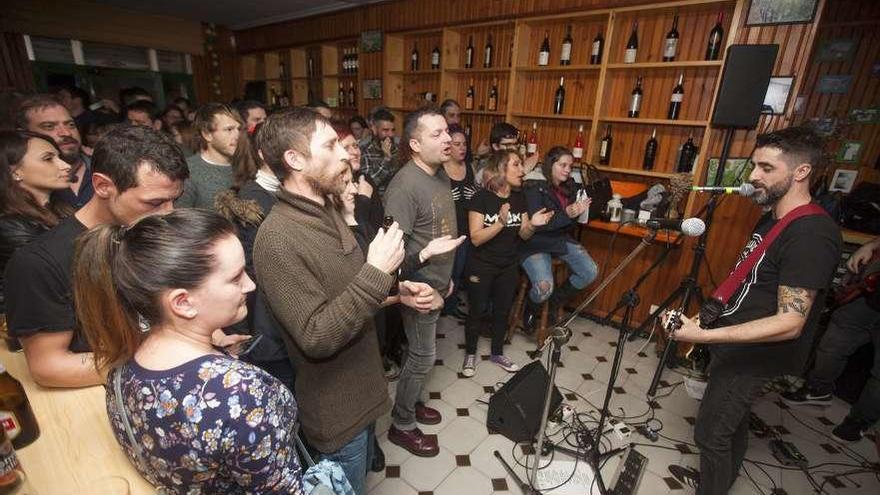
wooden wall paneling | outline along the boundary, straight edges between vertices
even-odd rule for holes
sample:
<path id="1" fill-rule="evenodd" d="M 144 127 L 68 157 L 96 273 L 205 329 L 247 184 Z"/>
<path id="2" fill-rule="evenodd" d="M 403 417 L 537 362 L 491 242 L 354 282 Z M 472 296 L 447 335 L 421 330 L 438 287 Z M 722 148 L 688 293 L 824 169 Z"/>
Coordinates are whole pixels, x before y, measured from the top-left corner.
<path id="1" fill-rule="evenodd" d="M 219 26 L 213 28 L 216 36 L 212 52 L 216 57 L 207 55 L 191 55 L 193 84 L 195 93 L 195 100 L 200 103 L 215 101 L 228 101 L 240 94 L 242 87 L 238 57 L 234 47 L 233 34 L 229 29 Z M 218 82 L 218 87 L 214 86 L 214 81 Z M 219 75 L 219 81 L 214 78 Z M 220 93 L 215 92 L 219 88 Z M 203 26 L 206 30 L 208 25 Z"/>

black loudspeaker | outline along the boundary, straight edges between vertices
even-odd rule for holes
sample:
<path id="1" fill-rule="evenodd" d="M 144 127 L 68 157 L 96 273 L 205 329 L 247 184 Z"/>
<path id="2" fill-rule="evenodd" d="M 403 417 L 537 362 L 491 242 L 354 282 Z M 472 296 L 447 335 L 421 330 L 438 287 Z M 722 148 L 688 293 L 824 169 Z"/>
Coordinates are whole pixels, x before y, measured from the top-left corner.
<path id="1" fill-rule="evenodd" d="M 538 432 L 540 426 L 543 404 L 549 380 L 549 375 L 540 361 L 534 361 L 524 367 L 509 380 L 490 398 L 487 419 L 487 429 L 500 433 L 514 442 L 533 440 Z M 562 397 L 555 384 L 551 398 L 550 410 L 551 414 L 558 408 L 562 401 Z"/>
<path id="2" fill-rule="evenodd" d="M 731 45 L 728 50 L 720 87 L 713 112 L 711 122 L 712 126 L 751 129 L 756 127 L 769 84 L 779 47 L 777 44 L 769 45 Z"/>

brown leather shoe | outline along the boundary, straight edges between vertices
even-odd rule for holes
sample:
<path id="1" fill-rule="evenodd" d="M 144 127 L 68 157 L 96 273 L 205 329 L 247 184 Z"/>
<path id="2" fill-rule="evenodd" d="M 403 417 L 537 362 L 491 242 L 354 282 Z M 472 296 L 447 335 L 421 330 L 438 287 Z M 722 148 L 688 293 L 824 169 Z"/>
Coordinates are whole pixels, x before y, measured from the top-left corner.
<path id="1" fill-rule="evenodd" d="M 428 425 L 434 425 L 439 424 L 442 420 L 441 413 L 435 409 L 427 406 L 421 402 L 417 402 L 415 405 L 415 411 L 416 421 L 421 424 Z"/>
<path id="2" fill-rule="evenodd" d="M 438 455 L 439 451 L 438 441 L 436 435 L 427 435 L 417 428 L 410 430 L 401 430 L 392 425 L 389 430 L 388 435 L 389 441 L 405 449 L 414 455 L 421 457 L 433 457 Z"/>

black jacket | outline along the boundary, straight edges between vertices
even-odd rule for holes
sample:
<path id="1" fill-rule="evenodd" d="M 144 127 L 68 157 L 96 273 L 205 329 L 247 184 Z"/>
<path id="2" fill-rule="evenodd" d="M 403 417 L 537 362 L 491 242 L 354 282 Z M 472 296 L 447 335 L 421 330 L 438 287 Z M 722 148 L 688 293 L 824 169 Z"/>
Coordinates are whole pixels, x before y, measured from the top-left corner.
<path id="1" fill-rule="evenodd" d="M 575 220 L 570 218 L 551 189 L 548 180 L 528 180 L 523 187 L 530 218 L 543 207 L 555 212 L 547 225 L 537 227 L 533 236 L 521 246 L 521 255 L 523 259 L 533 254 L 540 253 L 548 253 L 552 255 L 560 255 L 566 252 L 565 242 L 576 242 L 571 233 L 575 224 Z M 577 185 L 572 178 L 562 186 L 564 190 L 568 191 L 569 204 L 573 203 L 576 197 Z"/>
<path id="2" fill-rule="evenodd" d="M 50 227 L 34 219 L 20 215 L 2 215 L 0 219 L 0 313 L 5 313 L 5 271 L 7 263 L 17 249 L 29 243 L 44 232 L 48 231 Z"/>

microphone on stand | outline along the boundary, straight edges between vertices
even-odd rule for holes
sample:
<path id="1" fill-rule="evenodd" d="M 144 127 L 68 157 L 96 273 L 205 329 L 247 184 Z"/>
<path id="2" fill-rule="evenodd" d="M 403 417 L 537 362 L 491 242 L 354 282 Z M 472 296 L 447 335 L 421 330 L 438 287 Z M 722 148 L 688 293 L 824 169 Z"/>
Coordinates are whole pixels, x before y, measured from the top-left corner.
<path id="1" fill-rule="evenodd" d="M 651 230 L 656 230 L 665 229 L 678 231 L 687 236 L 695 237 L 704 234 L 706 226 L 704 222 L 698 217 L 683 219 L 674 219 L 652 218 L 646 221 L 646 227 Z"/>
<path id="2" fill-rule="evenodd" d="M 697 192 L 707 192 L 727 194 L 738 194 L 745 197 L 749 197 L 753 195 L 755 191 L 755 187 L 750 183 L 746 182 L 737 187 L 709 186 L 692 186 L 690 190 Z"/>

